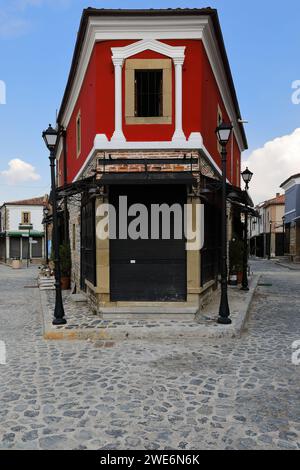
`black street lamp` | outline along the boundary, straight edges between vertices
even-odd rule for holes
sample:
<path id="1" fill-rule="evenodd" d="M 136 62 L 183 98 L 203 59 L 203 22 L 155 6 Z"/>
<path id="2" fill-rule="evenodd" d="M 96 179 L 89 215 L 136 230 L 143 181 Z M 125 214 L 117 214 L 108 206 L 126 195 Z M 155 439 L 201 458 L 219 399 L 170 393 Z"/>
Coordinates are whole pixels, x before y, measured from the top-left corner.
<path id="1" fill-rule="evenodd" d="M 241 173 L 243 180 L 245 183 L 245 189 L 248 190 L 249 188 L 249 183 L 251 182 L 253 175 L 253 174 L 247 167 L 245 171 Z"/>
<path id="2" fill-rule="evenodd" d="M 53 236 L 52 234 L 54 251 L 55 277 L 55 284 L 56 294 L 54 316 L 53 325 L 62 325 L 67 323 L 65 317 L 65 316 L 62 298 L 61 283 L 61 274 L 59 250 L 59 233 L 58 229 L 57 206 L 56 181 L 55 176 L 55 150 L 59 133 L 49 125 L 48 129 L 41 134 L 50 153 L 49 160 L 50 158 L 51 178 L 51 186 L 53 210 Z"/>
<path id="3" fill-rule="evenodd" d="M 272 227 L 273 223 L 271 220 L 269 223 L 269 247 L 268 260 L 271 260 L 271 256 L 272 240 Z"/>
<path id="4" fill-rule="evenodd" d="M 242 286 L 241 290 L 245 291 L 249 291 L 248 272 L 248 211 L 247 207 L 245 207 L 244 218 L 245 216 L 244 225 L 244 240 L 243 263 L 243 269 Z M 253 174 L 247 167 L 245 171 L 241 173 L 242 178 L 245 184 L 245 194 L 249 188 L 249 184 L 252 180 Z"/>
<path id="5" fill-rule="evenodd" d="M 227 289 L 228 285 L 227 278 L 228 274 L 227 269 L 227 200 L 226 187 L 227 179 L 226 175 L 227 153 L 226 147 L 230 138 L 232 130 L 232 124 L 221 123 L 216 130 L 216 134 L 220 145 L 222 149 L 221 153 L 222 161 L 222 226 L 221 233 L 222 237 L 221 256 L 222 260 L 221 271 L 221 296 L 218 322 L 219 324 L 228 325 L 232 323 L 230 316 L 230 312 L 228 300 L 228 291 Z"/>
<path id="6" fill-rule="evenodd" d="M 286 237 L 285 226 L 286 216 L 284 216 L 282 217 L 283 229 L 283 248 L 284 246 L 283 253 L 283 257 L 285 254 L 286 241 Z"/>
<path id="7" fill-rule="evenodd" d="M 48 243 L 48 220 L 49 210 L 46 206 L 43 210 L 44 219 L 45 229 L 45 253 L 46 265 L 50 264 L 49 263 Z"/>

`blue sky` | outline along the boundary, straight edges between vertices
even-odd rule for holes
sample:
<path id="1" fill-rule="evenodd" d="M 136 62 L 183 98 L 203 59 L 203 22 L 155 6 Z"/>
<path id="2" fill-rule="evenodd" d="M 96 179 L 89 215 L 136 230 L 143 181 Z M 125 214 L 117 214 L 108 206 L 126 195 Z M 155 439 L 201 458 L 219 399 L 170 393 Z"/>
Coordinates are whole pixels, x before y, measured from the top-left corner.
<path id="1" fill-rule="evenodd" d="M 40 195 L 48 191 L 49 177 L 47 153 L 41 138 L 41 130 L 55 120 L 55 113 L 59 107 L 66 82 L 82 9 L 88 6 L 114 8 L 137 8 L 200 7 L 209 5 L 218 9 L 226 45 L 243 116 L 250 122 L 246 127 L 250 150 L 244 156 L 258 173 L 254 190 L 257 197 L 267 197 L 277 190 L 279 181 L 297 168 L 300 154 L 300 133 L 294 131 L 300 127 L 300 106 L 291 103 L 292 82 L 300 78 L 300 30 L 299 26 L 300 4 L 298 0 L 287 0 L 282 10 L 282 2 L 274 1 L 207 0 L 203 3 L 196 1 L 147 1 L 47 0 L 0 0 L 0 79 L 6 83 L 7 91 L 6 105 L 0 105 L 0 201 Z M 16 158 L 35 167 L 35 173 L 30 167 L 14 165 L 9 169 L 9 163 Z M 280 156 L 284 150 L 287 155 L 283 163 Z M 287 135 L 288 141 L 279 138 Z M 272 175 L 275 170 L 277 175 L 275 179 Z M 268 172 L 268 183 L 264 184 Z M 278 168 L 282 163 L 285 168 Z M 31 178 L 24 178 L 25 173 Z"/>

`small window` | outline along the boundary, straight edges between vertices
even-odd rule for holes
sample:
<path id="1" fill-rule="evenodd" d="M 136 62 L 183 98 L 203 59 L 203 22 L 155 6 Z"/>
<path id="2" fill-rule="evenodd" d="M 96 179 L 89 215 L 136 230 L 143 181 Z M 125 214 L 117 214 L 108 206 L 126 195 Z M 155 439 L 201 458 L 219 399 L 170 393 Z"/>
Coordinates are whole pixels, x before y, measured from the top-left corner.
<path id="1" fill-rule="evenodd" d="M 80 154 L 81 152 L 81 114 L 79 113 L 77 117 L 76 124 L 76 142 L 77 158 Z"/>
<path id="2" fill-rule="evenodd" d="M 159 117 L 163 116 L 163 70 L 157 69 L 159 70 L 135 70 L 135 117 Z"/>
<path id="3" fill-rule="evenodd" d="M 30 225 L 31 223 L 31 216 L 30 212 L 22 212 L 21 224 L 24 225 Z"/>

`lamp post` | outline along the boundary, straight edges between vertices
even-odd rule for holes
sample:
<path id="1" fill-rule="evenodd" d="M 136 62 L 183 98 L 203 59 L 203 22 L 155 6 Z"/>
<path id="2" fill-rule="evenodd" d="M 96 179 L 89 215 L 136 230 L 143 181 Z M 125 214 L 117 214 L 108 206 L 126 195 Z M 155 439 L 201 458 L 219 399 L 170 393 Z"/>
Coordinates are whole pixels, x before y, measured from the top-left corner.
<path id="1" fill-rule="evenodd" d="M 55 150 L 58 138 L 58 132 L 49 125 L 48 129 L 43 132 L 42 136 L 50 153 L 49 160 L 50 158 L 51 178 L 51 186 L 53 209 L 53 239 L 55 274 L 55 284 L 56 294 L 54 316 L 53 325 L 62 325 L 67 323 L 65 318 L 65 316 L 62 298 L 61 283 L 61 274 L 59 250 L 59 234 L 58 229 L 57 206 L 56 184 L 55 175 Z"/>
<path id="2" fill-rule="evenodd" d="M 45 207 L 43 211 L 45 228 L 45 251 L 46 265 L 50 264 L 49 263 L 48 243 L 48 221 L 49 209 Z"/>
<path id="3" fill-rule="evenodd" d="M 270 225 L 269 238 L 269 251 L 268 260 L 271 260 L 271 256 L 272 240 L 272 226 L 273 222 L 271 221 L 270 220 L 269 227 Z"/>
<path id="4" fill-rule="evenodd" d="M 249 291 L 248 274 L 248 211 L 247 207 L 245 207 L 245 211 L 244 230 L 244 241 L 243 264 L 243 269 L 242 286 L 241 290 L 245 291 Z M 241 173 L 242 178 L 245 183 L 245 194 L 249 188 L 249 184 L 252 180 L 253 174 L 247 167 L 245 171 Z"/>
<path id="5" fill-rule="evenodd" d="M 232 324 L 230 317 L 230 312 L 228 300 L 228 295 L 227 286 L 228 288 L 227 278 L 228 274 L 227 269 L 227 203 L 226 184 L 227 180 L 226 175 L 227 153 L 226 147 L 229 141 L 232 130 L 232 124 L 221 123 L 216 130 L 216 134 L 220 145 L 222 149 L 221 153 L 222 161 L 222 217 L 221 221 L 222 225 L 221 232 L 222 239 L 221 254 L 222 261 L 221 272 L 221 294 L 218 323 L 220 324 L 227 325 Z"/>
<path id="6" fill-rule="evenodd" d="M 285 233 L 285 226 L 286 216 L 284 216 L 282 217 L 283 229 L 283 257 L 285 254 L 286 241 L 285 238 L 286 238 Z"/>
<path id="7" fill-rule="evenodd" d="M 257 246 L 256 248 L 257 239 L 256 230 L 257 220 L 255 217 L 253 220 L 253 230 L 255 234 L 254 237 L 254 255 L 257 256 Z"/>

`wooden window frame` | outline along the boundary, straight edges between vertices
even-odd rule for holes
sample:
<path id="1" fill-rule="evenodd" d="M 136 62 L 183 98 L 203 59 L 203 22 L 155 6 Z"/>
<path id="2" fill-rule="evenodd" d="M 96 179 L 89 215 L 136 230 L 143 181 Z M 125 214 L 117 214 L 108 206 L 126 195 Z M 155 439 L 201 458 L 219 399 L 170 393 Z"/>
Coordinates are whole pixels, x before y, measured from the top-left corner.
<path id="1" fill-rule="evenodd" d="M 125 65 L 125 120 L 126 124 L 172 124 L 172 59 L 127 59 Z M 148 69 L 152 70 L 159 69 L 163 71 L 163 115 L 155 117 L 139 117 L 135 116 L 135 70 L 146 70 Z"/>
<path id="2" fill-rule="evenodd" d="M 25 225 L 26 226 L 31 225 L 31 212 L 29 211 L 22 211 L 21 214 L 21 225 Z M 28 222 L 25 222 L 24 218 L 25 214 L 28 214 Z"/>
<path id="3" fill-rule="evenodd" d="M 81 112 L 80 110 L 76 118 L 76 152 L 77 158 L 80 156 L 81 152 L 82 143 L 82 139 L 81 116 Z"/>

